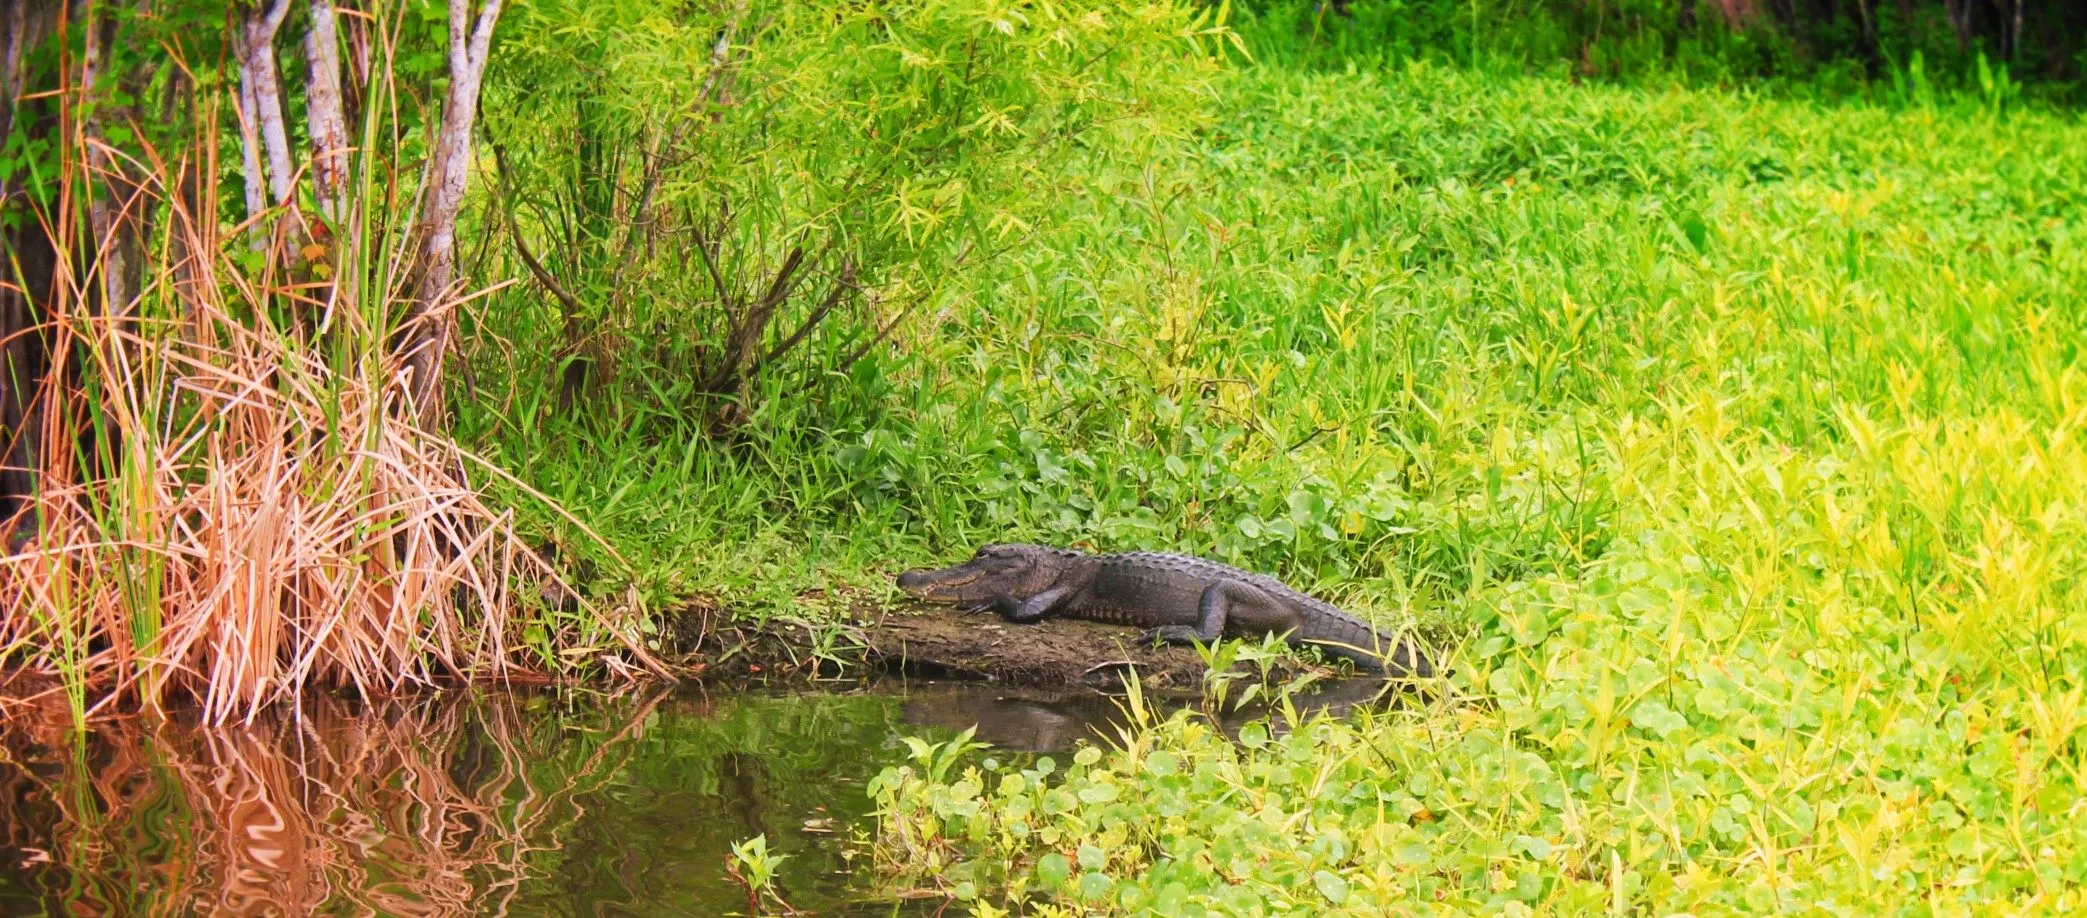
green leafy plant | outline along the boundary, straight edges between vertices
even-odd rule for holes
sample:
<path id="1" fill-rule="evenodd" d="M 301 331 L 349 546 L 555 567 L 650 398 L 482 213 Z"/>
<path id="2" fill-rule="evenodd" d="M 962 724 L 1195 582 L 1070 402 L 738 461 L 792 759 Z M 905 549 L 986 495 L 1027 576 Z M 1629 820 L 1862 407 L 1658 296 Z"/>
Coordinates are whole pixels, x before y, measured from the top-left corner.
<path id="1" fill-rule="evenodd" d="M 786 914 L 795 913 L 775 890 L 775 878 L 778 867 L 787 856 L 770 853 L 765 835 L 757 835 L 732 845 L 730 859 L 726 867 L 727 872 L 747 889 L 749 914 L 762 914 L 764 903 L 772 903 Z"/>

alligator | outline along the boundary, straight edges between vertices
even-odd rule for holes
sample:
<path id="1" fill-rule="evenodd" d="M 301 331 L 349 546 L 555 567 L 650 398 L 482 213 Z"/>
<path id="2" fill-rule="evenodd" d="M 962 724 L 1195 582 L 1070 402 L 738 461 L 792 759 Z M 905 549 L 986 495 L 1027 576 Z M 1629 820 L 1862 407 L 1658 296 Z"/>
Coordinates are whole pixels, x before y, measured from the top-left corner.
<path id="1" fill-rule="evenodd" d="M 1056 616 L 1148 628 L 1144 639 L 1164 643 L 1208 643 L 1224 635 L 1285 634 L 1290 643 L 1315 646 L 1331 656 L 1349 660 L 1360 669 L 1397 676 L 1433 676 L 1433 667 L 1412 645 L 1381 632 L 1359 618 L 1265 576 L 1196 557 L 1152 552 L 1097 555 L 1043 545 L 994 544 L 981 547 L 968 562 L 948 568 L 908 570 L 897 577 L 898 588 L 915 598 L 975 612 L 993 611 L 1011 623 L 1028 624 Z"/>

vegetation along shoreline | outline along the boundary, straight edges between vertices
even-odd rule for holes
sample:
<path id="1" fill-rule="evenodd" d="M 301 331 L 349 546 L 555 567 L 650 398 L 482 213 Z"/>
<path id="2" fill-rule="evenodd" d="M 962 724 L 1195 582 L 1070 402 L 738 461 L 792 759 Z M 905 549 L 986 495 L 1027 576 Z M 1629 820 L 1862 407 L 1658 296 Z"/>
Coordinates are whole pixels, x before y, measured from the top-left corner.
<path id="1" fill-rule="evenodd" d="M 11 914 L 367 913 L 893 914 L 2077 914 L 2087 907 L 2087 578 L 2087 11 L 2073 0 L 891 0 L 0 0 L 0 912 Z"/>

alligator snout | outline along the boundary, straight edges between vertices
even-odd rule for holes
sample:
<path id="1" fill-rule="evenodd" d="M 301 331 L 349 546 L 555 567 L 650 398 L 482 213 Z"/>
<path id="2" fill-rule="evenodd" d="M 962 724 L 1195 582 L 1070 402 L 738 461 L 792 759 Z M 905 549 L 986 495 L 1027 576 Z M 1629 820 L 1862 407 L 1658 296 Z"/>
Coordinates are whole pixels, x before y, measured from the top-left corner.
<path id="1" fill-rule="evenodd" d="M 980 580 L 983 573 L 970 564 L 944 569 L 913 569 L 900 574 L 896 581 L 898 587 L 912 597 L 931 602 L 959 602 L 969 598 L 972 591 L 967 589 Z"/>

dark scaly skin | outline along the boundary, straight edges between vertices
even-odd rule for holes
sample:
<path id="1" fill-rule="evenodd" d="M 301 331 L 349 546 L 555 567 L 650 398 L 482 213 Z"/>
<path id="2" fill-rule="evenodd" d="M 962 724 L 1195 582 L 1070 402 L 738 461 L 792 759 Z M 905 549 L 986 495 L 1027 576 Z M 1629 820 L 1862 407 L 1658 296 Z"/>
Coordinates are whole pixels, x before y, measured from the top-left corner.
<path id="1" fill-rule="evenodd" d="M 899 588 L 917 598 L 978 611 L 990 610 L 1015 623 L 1032 623 L 1055 615 L 1146 628 L 1150 639 L 1174 643 L 1210 642 L 1224 634 L 1243 635 L 1286 633 L 1292 643 L 1316 646 L 1328 654 L 1353 661 L 1360 668 L 1397 675 L 1430 676 L 1433 668 L 1411 645 L 1378 631 L 1363 620 L 1266 576 L 1195 557 L 1151 552 L 1093 555 L 1041 545 L 987 545 L 964 564 L 937 570 L 912 570 L 898 576 Z"/>

